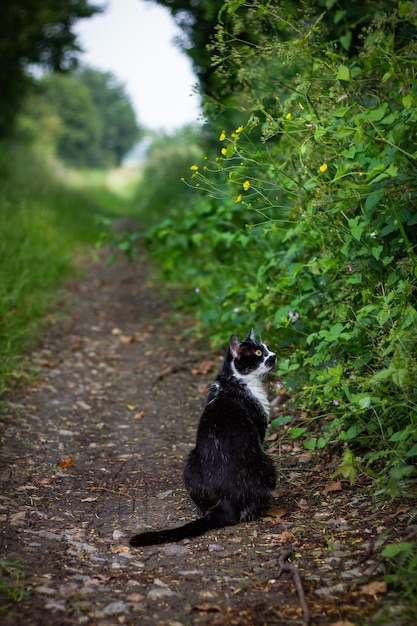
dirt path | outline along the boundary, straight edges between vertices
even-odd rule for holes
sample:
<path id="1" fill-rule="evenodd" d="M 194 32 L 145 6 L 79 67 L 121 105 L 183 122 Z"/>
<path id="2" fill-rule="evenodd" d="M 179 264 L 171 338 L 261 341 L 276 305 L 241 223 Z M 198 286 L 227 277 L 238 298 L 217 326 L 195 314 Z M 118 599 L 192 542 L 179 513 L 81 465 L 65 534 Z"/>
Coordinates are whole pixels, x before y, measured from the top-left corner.
<path id="1" fill-rule="evenodd" d="M 5 580 L 13 589 L 29 591 L 19 602 L 11 602 L 1 619 L 3 625 L 171 625 L 287 625 L 303 623 L 303 613 L 292 572 L 278 573 L 287 547 L 293 550 L 291 561 L 298 568 L 313 625 L 362 624 L 381 607 L 385 592 L 382 565 L 375 546 L 384 541 L 386 529 L 395 526 L 397 535 L 407 526 L 407 509 L 381 502 L 331 477 L 332 461 L 320 465 L 294 446 L 276 446 L 275 454 L 281 477 L 271 515 L 253 523 L 210 533 L 188 542 L 139 550 L 127 547 L 128 536 L 143 528 L 177 525 L 195 515 L 182 485 L 183 459 L 194 443 L 196 425 L 208 387 L 220 364 L 206 346 L 182 338 L 183 326 L 173 321 L 168 292 L 163 295 L 151 284 L 144 257 L 134 268 L 121 261 L 109 269 L 101 263 L 88 263 L 86 277 L 66 290 L 62 303 L 63 315 L 59 315 L 31 358 L 41 369 L 36 383 L 3 402 L 0 517 L 1 527 L 0 559 L 23 564 L 27 578 L 18 582 L 13 566 Z M 283 409 L 277 403 L 274 414 Z"/>

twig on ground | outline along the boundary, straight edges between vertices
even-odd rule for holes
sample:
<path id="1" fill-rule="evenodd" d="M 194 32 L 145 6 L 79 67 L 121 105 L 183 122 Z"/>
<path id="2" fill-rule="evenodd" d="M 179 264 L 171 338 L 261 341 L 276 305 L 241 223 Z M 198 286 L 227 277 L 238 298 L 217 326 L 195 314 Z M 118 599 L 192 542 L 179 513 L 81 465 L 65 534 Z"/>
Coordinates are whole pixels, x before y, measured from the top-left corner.
<path id="1" fill-rule="evenodd" d="M 181 371 L 189 370 L 191 366 L 184 364 L 178 364 L 180 365 L 173 366 L 161 372 L 155 379 L 152 384 L 154 385 L 164 379 L 164 378 L 177 373 Z"/>
<path id="2" fill-rule="evenodd" d="M 303 624 L 306 626 L 310 623 L 310 612 L 307 604 L 299 570 L 297 566 L 287 562 L 287 559 L 292 555 L 292 550 L 288 549 L 283 552 L 279 558 L 278 563 L 280 568 L 277 577 L 279 577 L 283 572 L 287 572 L 292 575 L 297 592 L 299 600 L 303 613 Z"/>
<path id="3" fill-rule="evenodd" d="M 190 370 L 190 366 L 198 360 L 194 356 L 181 363 L 177 364 L 170 367 L 162 371 L 155 379 L 152 384 L 154 385 L 159 382 L 166 377 L 184 370 Z"/>
<path id="4" fill-rule="evenodd" d="M 132 495 L 121 490 L 112 490 L 112 489 L 100 486 L 98 487 L 92 486 L 94 487 L 90 487 L 90 492 L 101 491 L 105 491 L 113 494 L 119 496 L 127 497 L 128 498 L 132 498 Z"/>
<path id="5" fill-rule="evenodd" d="M 370 558 L 374 551 L 374 540 L 371 538 L 368 544 L 367 548 L 365 552 L 359 559 L 357 563 L 357 565 L 363 564 L 364 563 Z"/>

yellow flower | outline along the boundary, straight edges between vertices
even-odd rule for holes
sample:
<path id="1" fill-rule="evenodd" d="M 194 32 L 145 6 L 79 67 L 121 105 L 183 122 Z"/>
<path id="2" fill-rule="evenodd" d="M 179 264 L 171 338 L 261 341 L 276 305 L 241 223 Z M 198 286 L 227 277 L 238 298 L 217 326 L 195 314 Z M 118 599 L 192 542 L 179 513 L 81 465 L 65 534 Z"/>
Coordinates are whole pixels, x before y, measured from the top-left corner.
<path id="1" fill-rule="evenodd" d="M 243 195 L 239 194 L 236 199 L 235 202 L 238 203 L 242 202 L 242 196 Z"/>
<path id="2" fill-rule="evenodd" d="M 249 181 L 247 179 L 245 182 L 244 180 L 243 187 L 244 191 L 248 191 L 250 187 L 251 186 Z"/>
<path id="3" fill-rule="evenodd" d="M 224 156 L 228 155 L 227 154 L 227 150 L 226 148 L 222 148 L 221 150 L 221 154 Z"/>
<path id="4" fill-rule="evenodd" d="M 320 166 L 319 171 L 322 173 L 326 172 L 328 168 L 328 167 L 327 163 L 324 163 Z"/>
<path id="5" fill-rule="evenodd" d="M 242 132 L 244 128 L 242 127 L 244 126 L 240 126 L 235 130 L 235 134 L 236 133 L 238 134 Z"/>
<path id="6" fill-rule="evenodd" d="M 285 118 L 286 120 L 290 120 L 292 118 L 292 114 L 290 112 L 286 114 Z"/>
<path id="7" fill-rule="evenodd" d="M 224 141 L 226 139 L 226 135 L 225 131 L 222 131 L 219 138 L 219 141 Z"/>
<path id="8" fill-rule="evenodd" d="M 198 166 L 196 165 L 192 165 L 190 168 L 190 170 L 194 171 L 194 172 L 198 171 Z"/>

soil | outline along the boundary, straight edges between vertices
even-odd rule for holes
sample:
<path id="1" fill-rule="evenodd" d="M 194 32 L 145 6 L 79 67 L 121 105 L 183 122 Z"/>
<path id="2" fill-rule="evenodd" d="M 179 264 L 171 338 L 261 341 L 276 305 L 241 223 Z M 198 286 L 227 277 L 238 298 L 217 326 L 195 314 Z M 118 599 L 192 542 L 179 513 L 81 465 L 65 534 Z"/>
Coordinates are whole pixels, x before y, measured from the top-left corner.
<path id="1" fill-rule="evenodd" d="M 280 435 L 269 441 L 280 477 L 269 515 L 252 523 L 226 528 L 183 543 L 137 549 L 128 547 L 129 536 L 143 529 L 178 525 L 193 518 L 194 510 L 181 481 L 184 458 L 193 446 L 197 421 L 209 386 L 222 362 L 208 342 L 197 341 L 187 331 L 187 321 L 173 310 L 171 289 L 155 286 L 145 253 L 134 266 L 120 259 L 109 269 L 102 260 L 86 259 L 84 277 L 68 285 L 40 343 L 29 357 L 30 367 L 39 369 L 36 380 L 3 399 L 0 514 L 3 579 L 3 625 L 173 625 L 287 625 L 309 623 L 319 626 L 380 623 L 405 624 L 401 603 L 388 610 L 384 563 L 380 555 L 381 546 L 410 532 L 408 504 L 384 500 L 360 479 L 354 486 L 334 474 L 341 457 L 314 456 Z M 288 411 L 286 394 L 269 383 L 273 418 Z"/>

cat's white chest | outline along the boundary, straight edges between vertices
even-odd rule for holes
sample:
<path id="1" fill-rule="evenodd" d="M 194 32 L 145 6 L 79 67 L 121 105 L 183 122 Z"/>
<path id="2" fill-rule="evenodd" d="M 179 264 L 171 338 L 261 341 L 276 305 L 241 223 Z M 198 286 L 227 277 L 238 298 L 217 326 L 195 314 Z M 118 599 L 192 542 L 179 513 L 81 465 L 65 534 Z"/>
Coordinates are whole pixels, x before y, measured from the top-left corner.
<path id="1" fill-rule="evenodd" d="M 264 387 L 261 381 L 257 378 L 250 379 L 250 375 L 245 382 L 250 392 L 262 406 L 264 410 L 267 417 L 269 418 L 269 414 L 270 410 L 269 401 Z"/>
<path id="2" fill-rule="evenodd" d="M 238 372 L 233 364 L 234 376 L 239 380 L 244 383 L 247 389 L 250 393 L 261 405 L 264 411 L 267 418 L 269 419 L 269 415 L 270 411 L 269 402 L 266 391 L 262 383 L 262 380 L 257 372 L 253 372 L 252 374 L 248 374 L 244 375 Z"/>

